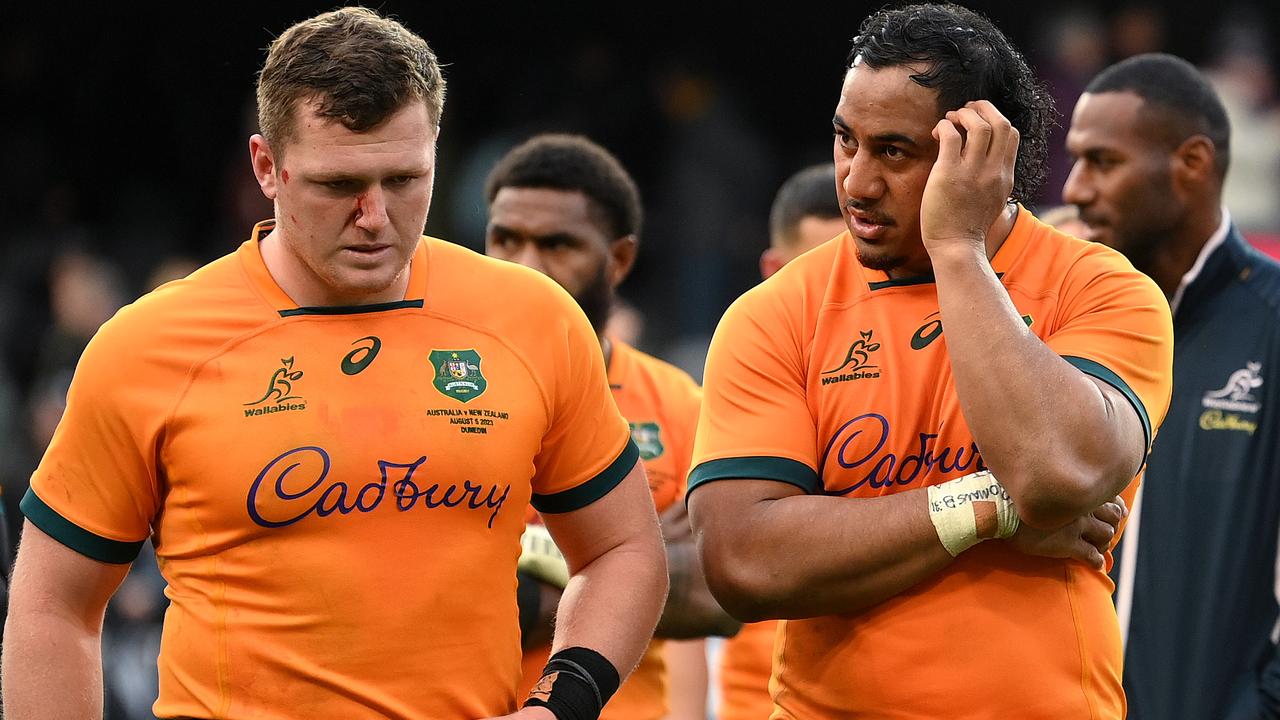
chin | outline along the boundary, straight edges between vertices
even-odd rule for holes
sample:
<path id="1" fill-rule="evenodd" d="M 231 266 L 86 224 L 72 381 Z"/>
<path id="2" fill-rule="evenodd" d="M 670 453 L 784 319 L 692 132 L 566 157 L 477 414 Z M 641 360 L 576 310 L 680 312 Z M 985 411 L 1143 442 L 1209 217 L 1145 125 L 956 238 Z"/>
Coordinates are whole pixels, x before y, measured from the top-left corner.
<path id="1" fill-rule="evenodd" d="M 888 252 L 881 248 L 867 248 L 859 238 L 855 244 L 856 256 L 860 264 L 869 269 L 886 272 L 901 268 L 908 261 L 905 257 Z"/>

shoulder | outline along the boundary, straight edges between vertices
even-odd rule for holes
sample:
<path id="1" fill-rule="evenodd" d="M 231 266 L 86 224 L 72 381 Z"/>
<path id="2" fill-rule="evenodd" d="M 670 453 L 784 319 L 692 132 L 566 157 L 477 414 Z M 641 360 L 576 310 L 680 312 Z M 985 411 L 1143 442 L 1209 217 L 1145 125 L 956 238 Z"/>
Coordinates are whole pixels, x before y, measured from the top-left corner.
<path id="1" fill-rule="evenodd" d="M 1031 217 L 1033 224 L 1029 246 L 1024 254 L 1024 262 L 1037 272 L 1023 275 L 1022 281 L 1029 275 L 1037 275 L 1050 286 L 1058 285 L 1060 289 L 1069 294 L 1087 291 L 1105 294 L 1122 290 L 1132 299 L 1147 304 L 1167 306 L 1167 300 L 1154 281 L 1134 267 L 1127 257 L 1118 251 L 1102 244 L 1088 241 L 1066 234 Z"/>
<path id="2" fill-rule="evenodd" d="M 81 366 L 105 363 L 119 380 L 155 378 L 157 373 L 185 375 L 192 366 L 211 355 L 231 339 L 278 319 L 250 287 L 234 252 L 204 266 L 185 278 L 167 283 L 122 308 L 98 330 L 82 357 Z"/>
<path id="3" fill-rule="evenodd" d="M 526 324 L 531 313 L 549 311 L 555 314 L 581 314 L 576 303 L 563 288 L 542 274 L 514 263 L 489 257 L 449 241 L 428 237 L 425 241 L 430 251 L 428 289 L 430 306 L 444 313 L 468 317 L 478 322 L 489 320 L 501 325 L 518 318 Z"/>
<path id="4" fill-rule="evenodd" d="M 1262 252 L 1248 243 L 1244 238 L 1236 234 L 1237 244 L 1234 249 L 1235 259 L 1239 269 L 1236 277 L 1257 299 L 1260 303 L 1269 309 L 1271 316 L 1280 318 L 1280 262 Z"/>
<path id="5" fill-rule="evenodd" d="M 616 352 L 628 356 L 634 364 L 635 370 L 649 377 L 656 386 L 686 395 L 700 395 L 700 387 L 687 372 L 667 362 L 636 349 L 618 340 L 612 340 Z"/>

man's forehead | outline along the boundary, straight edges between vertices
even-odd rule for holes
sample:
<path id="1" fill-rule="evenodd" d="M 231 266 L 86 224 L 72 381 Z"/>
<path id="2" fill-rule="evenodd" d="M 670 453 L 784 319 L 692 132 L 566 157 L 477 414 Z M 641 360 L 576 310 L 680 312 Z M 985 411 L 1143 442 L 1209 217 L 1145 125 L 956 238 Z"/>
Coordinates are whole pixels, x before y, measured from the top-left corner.
<path id="1" fill-rule="evenodd" d="M 1140 139 L 1141 113 L 1144 101 L 1137 94 L 1127 91 L 1110 91 L 1099 93 L 1083 93 L 1073 111 L 1071 123 L 1068 133 L 1068 142 L 1114 143 L 1123 140 Z"/>
<path id="2" fill-rule="evenodd" d="M 856 64 L 847 71 L 842 87 L 837 113 L 847 122 L 852 122 L 852 116 L 864 117 L 871 116 L 879 120 L 900 124 L 927 125 L 930 129 L 941 116 L 937 110 L 938 95 L 936 89 L 920 86 L 910 77 L 922 69 L 907 65 L 872 68 L 864 64 Z"/>

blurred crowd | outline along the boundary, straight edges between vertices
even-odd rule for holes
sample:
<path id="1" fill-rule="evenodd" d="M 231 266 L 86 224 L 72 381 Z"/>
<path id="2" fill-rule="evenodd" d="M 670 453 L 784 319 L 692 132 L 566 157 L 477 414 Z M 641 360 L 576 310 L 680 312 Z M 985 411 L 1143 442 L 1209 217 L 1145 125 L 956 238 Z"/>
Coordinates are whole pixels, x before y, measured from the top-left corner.
<path id="1" fill-rule="evenodd" d="M 700 375 L 705 343 L 726 305 L 756 281 L 759 252 L 766 246 L 768 203 L 780 180 L 801 166 L 830 158 L 827 124 L 849 27 L 771 60 L 781 71 L 814 74 L 821 90 L 801 100 L 770 77 L 752 79 L 733 72 L 740 65 L 717 57 L 716 32 L 673 52 L 636 57 L 648 48 L 633 38 L 617 43 L 586 33 L 555 49 L 554 61 L 504 55 L 501 42 L 491 38 L 486 58 L 466 67 L 447 35 L 391 6 L 431 40 L 452 76 L 429 233 L 478 249 L 484 236 L 483 179 L 495 159 L 535 131 L 558 130 L 586 133 L 614 151 L 638 179 L 647 210 L 639 266 L 623 292 L 630 302 L 619 318 L 640 347 Z M 0 268 L 0 490 L 14 543 L 21 524 L 17 505 L 62 413 L 66 391 L 79 355 L 98 327 L 130 300 L 233 249 L 271 209 L 254 183 L 243 147 L 254 123 L 247 82 L 237 107 L 212 107 L 193 97 L 150 105 L 136 78 L 114 78 L 90 60 L 76 76 L 86 87 L 44 87 L 42 38 L 15 32 L 0 49 L 0 93 L 38 111 L 5 121 L 17 124 L 1 135 Z M 1273 255 L 1280 255 L 1280 93 L 1272 19 L 1262 5 L 1224 9 L 1188 34 L 1176 12 L 1153 5 L 1092 7 L 1073 4 L 1073 8 L 1035 21 L 995 12 L 991 16 L 1024 46 L 1063 113 L 1069 111 L 1086 82 L 1108 63 L 1136 54 L 1159 50 L 1184 55 L 1206 69 L 1227 106 L 1234 138 L 1225 202 L 1246 238 Z M 144 553 L 108 612 L 105 657 L 111 719 L 151 718 L 164 583 L 150 556 Z M 102 83 L 135 83 L 108 111 L 136 113 L 140 127 L 117 138 L 120 145 L 67 157 L 56 149 L 77 122 L 63 115 L 93 114 L 105 96 Z M 179 152 L 205 143 L 220 160 L 201 168 L 199 209 L 181 191 L 190 172 L 166 166 L 154 144 Z M 1065 118 L 1052 143 L 1052 168 L 1036 209 L 1057 205 L 1070 164 L 1062 146 Z M 177 45 L 161 43 L 142 55 L 115 48 L 153 82 L 175 82 L 160 53 Z M 210 59 L 228 75 L 247 79 L 260 54 Z M 507 89 L 501 100 L 480 92 L 485 79 Z M 283 23 L 262 22 L 238 29 L 244 35 Z M 732 54 L 753 53 L 738 37 Z M 155 128 L 154 114 L 179 129 Z"/>

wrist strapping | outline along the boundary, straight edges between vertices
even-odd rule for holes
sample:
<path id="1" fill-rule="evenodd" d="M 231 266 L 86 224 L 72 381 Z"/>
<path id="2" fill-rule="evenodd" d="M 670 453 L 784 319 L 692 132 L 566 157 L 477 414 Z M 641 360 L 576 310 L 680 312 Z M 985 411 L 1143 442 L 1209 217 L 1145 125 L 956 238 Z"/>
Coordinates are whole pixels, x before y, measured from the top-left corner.
<path id="1" fill-rule="evenodd" d="M 942 545 L 953 557 L 980 542 L 989 539 L 1011 537 L 1016 531 L 1020 523 L 1011 498 L 990 471 L 982 471 L 927 488 L 929 513 Z"/>
<path id="2" fill-rule="evenodd" d="M 617 690 L 620 683 L 620 676 L 610 661 L 596 651 L 582 647 L 572 647 L 560 651 L 551 656 L 545 667 L 541 678 L 531 692 L 523 706 L 544 706 L 551 710 L 558 720 L 597 720 L 603 707 Z"/>
<path id="3" fill-rule="evenodd" d="M 539 524 L 531 523 L 526 525 L 525 530 L 521 537 L 522 550 L 516 568 L 562 590 L 569 581 L 570 573 L 566 560 L 554 542 L 545 526 Z"/>

